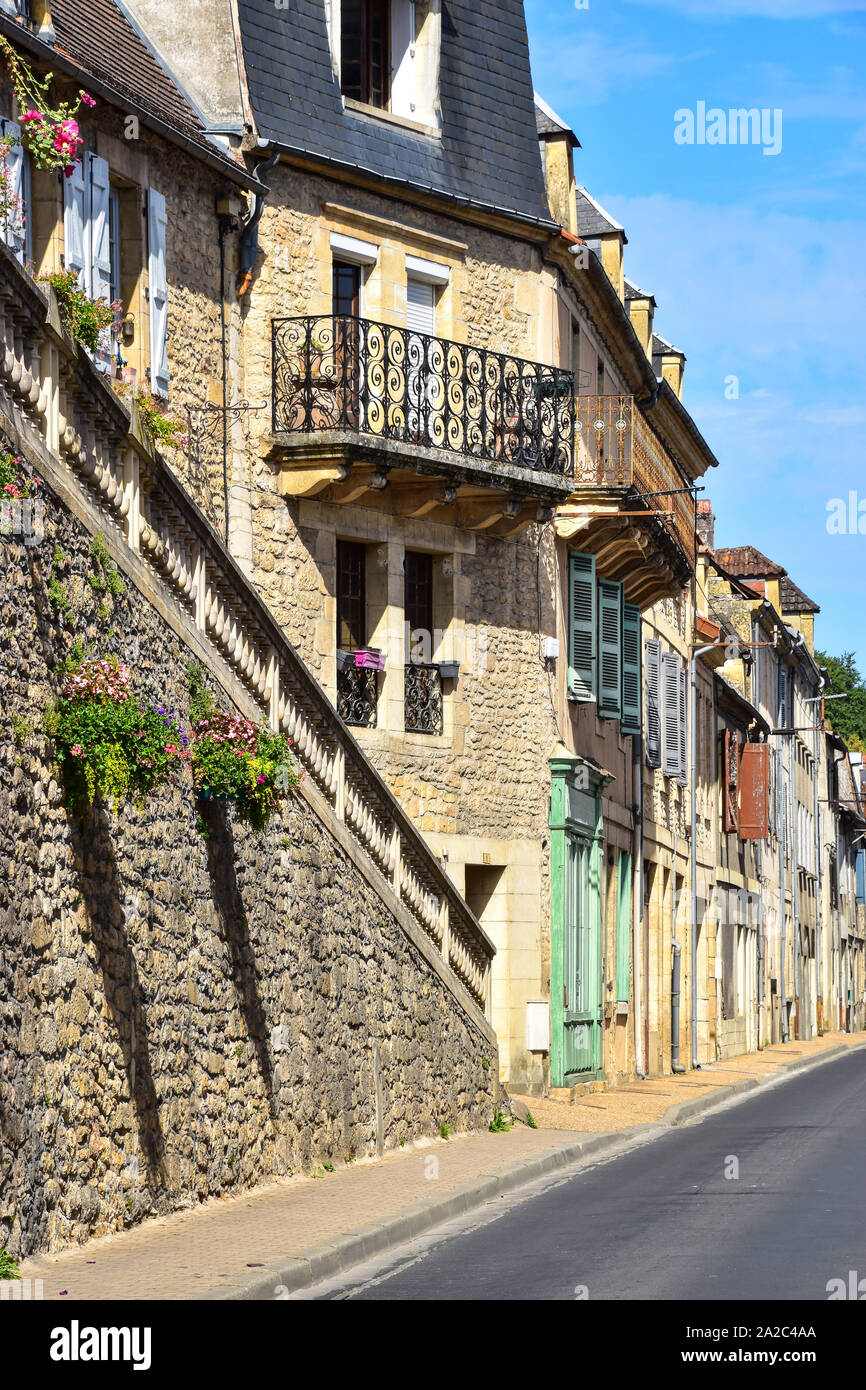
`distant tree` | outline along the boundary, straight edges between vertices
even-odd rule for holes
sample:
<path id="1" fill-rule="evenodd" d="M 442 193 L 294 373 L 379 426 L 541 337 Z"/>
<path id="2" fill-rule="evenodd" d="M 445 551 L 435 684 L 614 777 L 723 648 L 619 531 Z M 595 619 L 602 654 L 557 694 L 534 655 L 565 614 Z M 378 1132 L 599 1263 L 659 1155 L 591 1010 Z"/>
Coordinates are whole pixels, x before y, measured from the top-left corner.
<path id="1" fill-rule="evenodd" d="M 820 665 L 827 668 L 830 678 L 825 695 L 843 695 L 847 698 L 832 701 L 826 708 L 826 714 L 835 731 L 845 739 L 850 750 L 866 753 L 866 684 L 856 665 L 854 653 L 848 652 L 837 658 L 821 652 L 816 652 L 816 659 Z"/>

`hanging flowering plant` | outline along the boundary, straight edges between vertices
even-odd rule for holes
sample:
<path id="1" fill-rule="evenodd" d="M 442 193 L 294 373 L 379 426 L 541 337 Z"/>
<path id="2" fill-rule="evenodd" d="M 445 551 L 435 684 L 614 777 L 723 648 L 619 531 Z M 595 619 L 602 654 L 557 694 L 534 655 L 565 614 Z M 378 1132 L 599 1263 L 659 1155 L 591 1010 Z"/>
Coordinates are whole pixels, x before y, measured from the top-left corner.
<path id="1" fill-rule="evenodd" d="M 0 50 L 4 54 L 19 106 L 22 135 L 37 168 L 48 170 L 62 169 L 67 178 L 71 175 L 80 157 L 80 148 L 83 143 L 76 118 L 82 105 L 93 107 L 97 103 L 87 92 L 80 90 L 76 101 L 51 107 L 49 97 L 54 75 L 49 72 L 44 80 L 40 80 L 4 36 L 0 36 Z"/>
<path id="2" fill-rule="evenodd" d="M 83 661 L 69 672 L 58 699 L 46 716 L 45 729 L 55 742 L 71 806 L 91 805 L 97 796 L 112 800 L 115 810 L 126 796 L 133 795 L 140 803 L 160 785 L 175 780 L 188 759 L 187 740 L 173 711 L 142 703 L 133 693 L 129 668 L 111 657 Z"/>
<path id="3" fill-rule="evenodd" d="M 34 495 L 40 481 L 35 475 L 30 477 L 26 474 L 23 456 L 15 453 L 7 441 L 0 439 L 0 501 L 15 501 Z"/>
<path id="4" fill-rule="evenodd" d="M 91 299 L 81 287 L 78 272 L 73 268 L 39 277 L 42 282 L 50 284 L 55 293 L 60 319 L 65 329 L 94 355 L 100 346 L 100 335 L 110 329 L 115 333 L 119 331 L 122 305 L 120 301 L 107 302 L 104 298 Z"/>
<path id="5" fill-rule="evenodd" d="M 189 434 L 183 421 L 166 413 L 166 404 L 147 390 L 114 380 L 111 384 L 116 393 L 129 402 L 137 406 L 141 422 L 152 447 L 159 445 L 182 449 L 189 445 Z"/>
<path id="6" fill-rule="evenodd" d="M 234 801 L 240 818 L 258 831 L 264 830 L 279 800 L 298 787 L 303 778 L 292 756 L 289 739 L 284 734 L 275 734 L 265 725 L 258 726 L 243 718 L 216 709 L 194 725 L 191 737 L 191 762 L 196 790 L 206 799 Z"/>

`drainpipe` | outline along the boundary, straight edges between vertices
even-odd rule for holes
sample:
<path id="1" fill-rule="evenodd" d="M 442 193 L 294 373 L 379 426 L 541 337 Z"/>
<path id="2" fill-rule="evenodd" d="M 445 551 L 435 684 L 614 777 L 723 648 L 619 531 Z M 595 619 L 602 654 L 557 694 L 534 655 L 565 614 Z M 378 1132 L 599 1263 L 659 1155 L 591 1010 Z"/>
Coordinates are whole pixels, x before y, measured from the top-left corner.
<path id="1" fill-rule="evenodd" d="M 817 1000 L 816 1010 L 819 1035 L 824 1032 L 823 992 L 822 927 L 822 877 L 820 827 L 820 811 L 818 773 L 818 765 L 819 759 L 817 755 L 813 759 L 813 805 L 816 887 L 816 936 Z M 818 696 L 821 697 L 826 683 L 823 677 L 819 677 Z M 824 706 L 821 698 L 822 716 Z M 823 728 L 823 716 L 821 722 Z"/>
<path id="2" fill-rule="evenodd" d="M 792 905 L 794 965 L 794 990 L 796 1038 L 802 1039 L 803 1032 L 801 1021 L 801 927 L 799 912 L 799 871 L 798 854 L 799 838 L 797 832 L 797 804 L 795 788 L 795 772 L 792 758 L 791 776 L 789 790 L 792 832 Z"/>
<path id="3" fill-rule="evenodd" d="M 687 1069 L 680 1061 L 680 1041 L 681 954 L 681 943 L 675 938 L 676 924 L 676 866 L 678 855 L 679 833 L 675 832 L 672 862 L 671 940 L 672 952 L 671 1023 L 671 1069 L 674 1074 L 683 1074 Z"/>
<path id="4" fill-rule="evenodd" d="M 835 836 L 836 865 L 837 915 L 839 1005 L 839 1030 L 847 1033 L 847 978 L 843 981 L 842 919 L 841 908 L 841 857 L 839 853 L 839 834 L 837 829 Z M 842 750 L 839 755 L 833 759 L 836 772 L 832 780 L 834 786 L 838 791 L 838 768 L 847 754 Z M 827 791 L 832 791 L 832 787 Z"/>
<path id="5" fill-rule="evenodd" d="M 787 943 L 786 920 L 786 889 L 785 854 L 787 835 L 787 796 L 783 802 L 784 810 L 780 832 L 779 852 L 780 866 L 780 947 L 781 957 L 780 980 L 780 1004 L 782 1035 L 782 1042 L 788 1042 L 788 1029 L 786 983 L 786 949 Z"/>
<path id="6" fill-rule="evenodd" d="M 710 643 L 695 650 L 690 657 L 690 697 L 689 712 L 690 734 L 690 884 L 691 964 L 691 1064 L 694 1069 L 699 1069 L 697 1022 L 698 997 L 697 974 L 697 856 L 696 833 L 697 809 L 697 738 L 696 715 L 697 702 L 696 681 L 696 664 L 699 657 L 718 647 L 720 643 Z"/>
<path id="7" fill-rule="evenodd" d="M 632 738 L 633 762 L 634 840 L 633 846 L 634 862 L 633 885 L 634 958 L 633 981 L 634 1006 L 635 1058 L 636 1075 L 643 1080 L 646 1076 L 646 1066 L 643 1054 L 642 1001 L 641 977 L 643 954 L 643 907 L 644 885 L 643 826 L 643 736 L 637 735 Z"/>
<path id="8" fill-rule="evenodd" d="M 757 999 L 756 1044 L 757 1050 L 761 1050 L 762 1040 L 762 1020 L 764 1004 L 764 988 L 763 983 L 765 952 L 765 915 L 763 869 L 763 843 L 759 840 L 755 844 L 756 858 L 756 868 L 759 886 L 758 905 L 757 971 Z"/>
<path id="9" fill-rule="evenodd" d="M 267 193 L 256 194 L 253 211 L 249 219 L 243 226 L 239 249 L 238 277 L 237 296 L 242 299 L 249 290 L 252 279 L 252 270 L 258 251 L 258 228 L 264 209 Z M 257 177 L 272 170 L 278 162 L 280 156 L 278 148 L 274 148 L 270 155 L 256 166 L 255 173 Z"/>

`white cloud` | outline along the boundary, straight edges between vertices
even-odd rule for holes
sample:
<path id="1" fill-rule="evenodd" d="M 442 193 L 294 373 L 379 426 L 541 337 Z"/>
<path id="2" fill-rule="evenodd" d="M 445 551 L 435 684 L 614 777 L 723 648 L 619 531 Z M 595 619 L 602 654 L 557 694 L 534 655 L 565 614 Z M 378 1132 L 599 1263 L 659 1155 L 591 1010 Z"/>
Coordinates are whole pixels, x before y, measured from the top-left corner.
<path id="1" fill-rule="evenodd" d="M 785 20 L 814 19 L 833 14 L 866 12 L 866 0 L 628 0 L 628 3 L 654 8 L 666 8 L 698 18 L 714 20 L 747 17 Z"/>
<path id="2" fill-rule="evenodd" d="M 578 109 L 603 103 L 624 90 L 664 76 L 678 65 L 688 63 L 703 55 L 692 53 L 673 54 L 656 51 L 636 39 L 628 38 L 613 43 L 610 34 L 589 30 L 568 42 L 546 40 L 533 45 L 532 60 L 534 85 L 543 97 L 556 105 L 567 93 L 567 100 Z"/>

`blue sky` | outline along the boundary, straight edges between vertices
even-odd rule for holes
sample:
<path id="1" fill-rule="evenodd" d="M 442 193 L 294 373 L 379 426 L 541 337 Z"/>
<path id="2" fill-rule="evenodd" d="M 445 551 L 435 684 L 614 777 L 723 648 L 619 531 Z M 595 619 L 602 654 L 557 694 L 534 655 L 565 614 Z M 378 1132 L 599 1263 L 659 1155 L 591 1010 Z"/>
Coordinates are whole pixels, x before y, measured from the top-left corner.
<path id="1" fill-rule="evenodd" d="M 866 676 L 866 534 L 828 534 L 828 502 L 853 492 L 866 501 L 866 0 L 592 0 L 579 10 L 573 0 L 526 0 L 535 85 L 552 107 L 573 126 L 583 147 L 575 155 L 578 180 L 627 228 L 626 274 L 657 298 L 656 330 L 687 354 L 684 400 L 721 463 L 705 481 L 716 512 L 716 545 L 754 544 L 778 562 L 822 608 L 816 627 L 817 644 L 834 654 L 853 649 Z M 756 107 L 782 110 L 782 149 L 775 157 L 752 145 L 681 145 L 674 142 L 675 111 L 714 108 Z M 738 377 L 739 398 L 726 399 L 726 380 Z"/>

